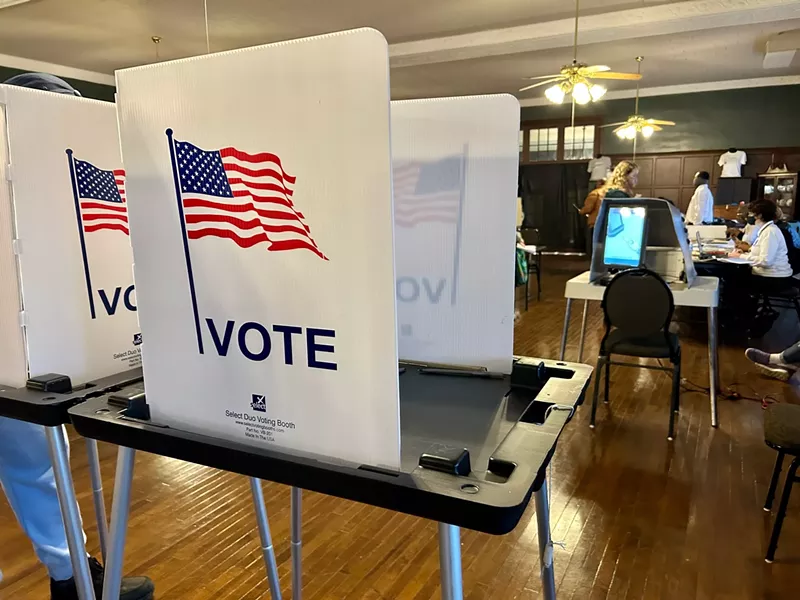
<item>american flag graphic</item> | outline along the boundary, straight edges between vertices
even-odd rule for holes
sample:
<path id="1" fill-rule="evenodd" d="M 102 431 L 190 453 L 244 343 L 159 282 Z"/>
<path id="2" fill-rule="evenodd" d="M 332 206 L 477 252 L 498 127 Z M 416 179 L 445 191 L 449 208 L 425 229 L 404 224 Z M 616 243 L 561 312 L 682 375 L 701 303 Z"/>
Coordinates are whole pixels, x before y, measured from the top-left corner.
<path id="1" fill-rule="evenodd" d="M 248 248 L 263 243 L 268 251 L 309 250 L 324 260 L 328 260 L 316 244 L 302 214 L 295 206 L 293 200 L 296 178 L 286 173 L 278 156 L 270 153 L 250 154 L 231 147 L 207 151 L 188 142 L 174 140 L 175 160 L 187 235 L 190 240 L 206 237 L 228 238 L 242 248 Z"/>
<path id="2" fill-rule="evenodd" d="M 393 180 L 395 224 L 400 227 L 411 228 L 421 223 L 437 223 L 459 224 L 462 196 L 462 179 L 463 157 L 451 157 L 434 162 L 416 162 L 396 163 L 393 167 Z"/>
<path id="3" fill-rule="evenodd" d="M 80 217 L 84 232 L 88 233 L 104 230 L 122 231 L 129 236 L 127 210 L 124 185 L 125 181 L 125 171 L 121 169 L 111 170 L 103 170 L 86 161 L 74 159 L 77 199 L 80 211 Z"/>

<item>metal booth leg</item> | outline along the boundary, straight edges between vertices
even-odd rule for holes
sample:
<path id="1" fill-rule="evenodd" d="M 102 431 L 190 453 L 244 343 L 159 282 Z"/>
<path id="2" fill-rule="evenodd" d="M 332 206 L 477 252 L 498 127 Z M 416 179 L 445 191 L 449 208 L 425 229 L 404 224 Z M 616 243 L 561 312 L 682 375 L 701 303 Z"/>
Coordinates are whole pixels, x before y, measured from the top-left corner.
<path id="1" fill-rule="evenodd" d="M 99 459 L 98 449 L 96 440 L 85 438 L 92 491 L 94 507 L 98 530 L 101 552 L 104 564 L 107 558 L 107 550 L 108 528 Z"/>
<path id="2" fill-rule="evenodd" d="M 250 477 L 250 485 L 253 498 L 262 551 L 268 577 L 270 588 L 270 595 L 273 600 L 281 600 L 281 593 L 276 561 L 266 508 L 260 479 Z"/>
<path id="3" fill-rule="evenodd" d="M 547 493 L 547 483 L 545 478 L 539 490 L 534 491 L 539 545 L 541 570 L 540 575 L 544 600 L 556 600 L 556 591 L 553 561 L 553 547 L 551 539 L 549 508 L 549 503 Z"/>
<path id="4" fill-rule="evenodd" d="M 75 579 L 78 595 L 81 600 L 95 600 L 94 592 L 89 567 L 81 519 L 73 484 L 68 455 L 68 442 L 63 426 L 44 427 L 57 488 L 57 492 Z"/>
<path id="5" fill-rule="evenodd" d="M 566 303 L 566 309 L 563 329 L 560 352 L 559 358 L 560 362 L 564 360 L 570 319 L 571 316 L 572 298 L 567 298 Z"/>
<path id="6" fill-rule="evenodd" d="M 582 359 L 584 347 L 587 318 L 589 300 L 588 302 L 588 298 L 584 303 L 580 336 L 579 350 L 578 357 L 578 362 L 582 362 Z"/>
<path id="7" fill-rule="evenodd" d="M 112 508 L 108 555 L 104 576 L 102 600 L 118 600 L 121 586 L 123 561 L 130 501 L 135 455 L 135 450 L 120 445 L 118 452 Z"/>
<path id="8" fill-rule="evenodd" d="M 717 396 L 719 376 L 718 355 L 718 338 L 717 307 L 710 307 L 708 310 L 708 346 L 709 360 L 710 396 L 711 422 L 712 427 L 718 427 L 718 415 Z"/>
<path id="9" fill-rule="evenodd" d="M 302 489 L 295 487 L 291 487 L 291 547 L 292 569 L 292 596 L 293 600 L 301 600 L 302 596 L 302 562 L 301 558 L 302 544 Z"/>
<path id="10" fill-rule="evenodd" d="M 441 587 L 441 600 L 463 600 L 461 556 L 460 533 L 460 527 L 440 522 L 438 526 L 439 536 L 439 552 Z"/>

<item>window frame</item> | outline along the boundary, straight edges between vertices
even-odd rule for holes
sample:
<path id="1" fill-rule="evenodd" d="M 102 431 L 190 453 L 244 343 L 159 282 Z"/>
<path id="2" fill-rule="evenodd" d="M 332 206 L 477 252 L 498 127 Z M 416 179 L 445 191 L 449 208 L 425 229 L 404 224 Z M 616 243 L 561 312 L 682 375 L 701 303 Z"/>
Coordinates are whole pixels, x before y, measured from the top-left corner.
<path id="1" fill-rule="evenodd" d="M 520 130 L 523 134 L 522 152 L 520 158 L 520 164 L 541 164 L 574 163 L 586 162 L 590 159 L 565 159 L 565 129 L 572 126 L 571 119 L 561 119 L 557 120 L 533 120 L 521 122 Z M 530 130 L 545 129 L 558 128 L 556 160 L 552 161 L 530 161 Z M 576 117 L 574 125 L 577 126 L 595 125 L 593 156 L 601 152 L 601 137 L 600 126 L 604 123 L 598 117 Z"/>

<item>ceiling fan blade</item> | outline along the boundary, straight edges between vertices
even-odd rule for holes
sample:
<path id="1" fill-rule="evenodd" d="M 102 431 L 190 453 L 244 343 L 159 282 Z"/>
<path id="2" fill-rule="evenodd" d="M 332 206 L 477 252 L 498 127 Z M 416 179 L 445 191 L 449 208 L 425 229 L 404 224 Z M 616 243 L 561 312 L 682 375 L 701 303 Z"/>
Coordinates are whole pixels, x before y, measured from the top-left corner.
<path id="1" fill-rule="evenodd" d="M 526 77 L 523 79 L 530 80 L 539 80 L 544 79 L 559 78 L 564 77 L 560 74 L 551 74 L 549 75 L 540 76 L 532 77 Z"/>
<path id="2" fill-rule="evenodd" d="M 562 80 L 559 78 L 552 79 L 543 81 L 521 88 L 518 92 L 523 92 L 531 89 Z"/>
<path id="3" fill-rule="evenodd" d="M 627 120 L 626 122 L 620 122 L 602 125 L 601 124 L 600 128 L 614 127 L 617 126 L 626 125 L 627 124 Z"/>
<path id="4" fill-rule="evenodd" d="M 660 120 L 654 119 L 647 119 L 647 123 L 654 125 L 665 125 L 672 126 L 676 125 L 676 123 L 671 121 Z"/>
<path id="5" fill-rule="evenodd" d="M 587 74 L 588 77 L 595 79 L 626 80 L 640 80 L 642 76 L 640 74 L 630 73 L 608 72 L 594 72 L 596 73 Z"/>
<path id="6" fill-rule="evenodd" d="M 581 69 L 584 73 L 588 73 L 607 72 L 611 70 L 610 66 L 602 65 L 591 65 L 593 66 L 582 67 Z"/>
<path id="7" fill-rule="evenodd" d="M 662 127 L 654 124 L 651 124 L 651 128 L 652 127 L 654 131 L 662 131 L 663 129 Z"/>

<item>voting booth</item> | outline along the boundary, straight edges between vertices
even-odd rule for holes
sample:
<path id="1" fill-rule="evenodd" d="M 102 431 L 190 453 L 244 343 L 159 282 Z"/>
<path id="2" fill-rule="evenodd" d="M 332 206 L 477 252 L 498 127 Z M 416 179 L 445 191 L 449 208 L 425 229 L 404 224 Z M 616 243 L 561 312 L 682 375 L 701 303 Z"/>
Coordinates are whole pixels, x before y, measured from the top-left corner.
<path id="1" fill-rule="evenodd" d="M 147 399 L 154 420 L 191 431 L 369 465 L 399 468 L 400 447 L 392 212 L 388 53 L 386 40 L 375 30 L 363 29 L 118 71 L 117 76 L 120 132 L 130 197 L 130 221 L 144 350 Z"/>
<path id="2" fill-rule="evenodd" d="M 605 199 L 601 206 L 594 232 L 590 280 L 603 283 L 620 270 L 635 268 L 647 268 L 659 274 L 672 286 L 684 284 L 690 288 L 696 277 L 696 273 L 681 213 L 670 201 L 658 199 L 633 198 L 629 199 Z"/>
<path id="3" fill-rule="evenodd" d="M 510 374 L 513 354 L 514 269 L 506 268 L 514 255 L 518 158 L 519 101 L 511 95 L 496 95 L 392 102 L 392 136 L 399 359 L 476 368 Z"/>
<path id="4" fill-rule="evenodd" d="M 24 387 L 28 378 L 55 372 L 70 377 L 74 385 L 139 366 L 140 362 L 140 341 L 132 274 L 124 171 L 121 162 L 114 104 L 0 84 L 0 178 L 4 183 L 0 188 L 0 385 Z"/>

